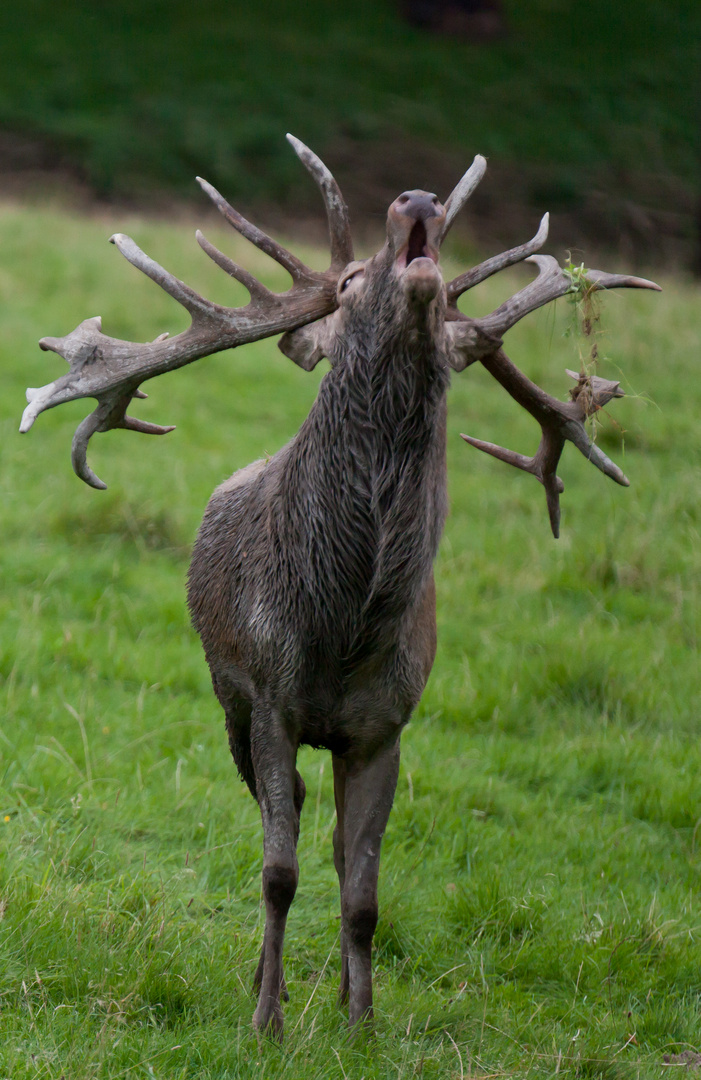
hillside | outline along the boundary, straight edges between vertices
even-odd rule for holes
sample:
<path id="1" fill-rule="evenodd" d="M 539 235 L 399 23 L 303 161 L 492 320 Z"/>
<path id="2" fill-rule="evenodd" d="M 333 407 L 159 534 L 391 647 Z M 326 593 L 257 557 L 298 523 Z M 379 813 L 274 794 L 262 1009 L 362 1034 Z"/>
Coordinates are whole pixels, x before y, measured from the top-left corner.
<path id="1" fill-rule="evenodd" d="M 391 0 L 336 5 L 320 0 L 293 5 L 281 0 L 261 0 L 255 5 L 209 0 L 194 5 L 183 0 L 117 0 L 100 7 L 84 0 L 58 5 L 49 0 L 30 0 L 25 4 L 5 4 L 0 15 L 0 185 L 24 192 L 49 180 L 78 197 L 152 205 L 165 198 L 196 199 L 193 175 L 202 174 L 247 209 L 263 209 L 289 224 L 308 215 L 314 197 L 282 138 L 291 129 L 326 159 L 341 182 L 356 219 L 372 225 L 402 188 L 421 186 L 445 195 L 477 151 L 490 157 L 490 174 L 465 221 L 478 241 L 504 245 L 522 238 L 546 208 L 553 213 L 553 240 L 563 246 L 616 248 L 624 259 L 689 263 L 695 256 L 699 178 L 698 74 L 701 10 L 694 0 L 568 3 L 563 0 L 510 0 L 505 4 L 508 34 L 496 42 L 477 45 L 428 34 L 404 24 Z"/>

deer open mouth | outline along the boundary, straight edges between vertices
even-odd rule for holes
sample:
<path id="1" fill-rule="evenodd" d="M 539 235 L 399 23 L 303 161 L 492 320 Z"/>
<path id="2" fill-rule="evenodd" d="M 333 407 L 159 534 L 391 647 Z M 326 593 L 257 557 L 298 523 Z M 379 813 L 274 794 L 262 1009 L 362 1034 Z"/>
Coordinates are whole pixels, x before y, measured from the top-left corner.
<path id="1" fill-rule="evenodd" d="M 435 264 L 438 260 L 437 253 L 429 246 L 426 227 L 424 222 L 419 220 L 415 222 L 410 232 L 407 245 L 400 254 L 397 260 L 397 266 L 404 271 L 414 260 L 421 258 L 428 258 Z"/>

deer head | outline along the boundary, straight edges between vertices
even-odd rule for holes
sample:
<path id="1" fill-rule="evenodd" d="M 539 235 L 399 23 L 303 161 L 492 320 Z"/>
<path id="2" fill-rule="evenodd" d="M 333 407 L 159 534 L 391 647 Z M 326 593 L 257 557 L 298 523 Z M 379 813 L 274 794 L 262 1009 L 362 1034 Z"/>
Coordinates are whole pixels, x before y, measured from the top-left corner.
<path id="1" fill-rule="evenodd" d="M 360 320 L 365 334 L 430 335 L 446 363 L 457 372 L 478 360 L 542 426 L 540 449 L 531 458 L 464 435 L 467 442 L 537 477 L 544 486 L 553 535 L 559 532 L 559 498 L 564 486 L 555 472 L 566 441 L 571 441 L 598 468 L 621 485 L 629 485 L 623 473 L 589 438 L 583 422 L 612 398 L 623 395 L 618 384 L 594 377 L 579 376 L 570 400 L 564 403 L 542 391 L 511 363 L 501 348 L 503 335 L 525 315 L 572 290 L 572 281 L 551 256 L 535 256 L 548 236 L 547 213 L 531 241 L 489 259 L 446 283 L 439 267 L 440 247 L 456 216 L 484 174 L 487 162 L 479 154 L 443 206 L 434 194 L 416 190 L 404 192 L 389 206 L 386 243 L 374 257 L 363 261 L 354 260 L 347 210 L 336 182 L 324 164 L 303 143 L 288 134 L 288 140 L 321 189 L 329 224 L 331 259 L 328 271 L 315 272 L 234 210 L 210 184 L 198 178 L 201 186 L 233 228 L 289 271 L 293 285 L 286 294 L 274 294 L 197 232 L 198 243 L 213 261 L 248 290 L 251 301 L 243 308 L 231 309 L 207 301 L 148 257 L 129 237 L 118 233 L 110 239 L 130 262 L 159 285 L 190 313 L 191 327 L 171 340 L 166 332 L 150 343 L 133 343 L 104 336 L 99 317 L 87 319 L 64 338 L 43 337 L 39 347 L 62 354 L 69 364 L 69 373 L 42 388 L 29 388 L 20 430 L 26 433 L 41 412 L 82 396 L 97 398 L 97 408 L 77 427 L 72 443 L 72 463 L 76 475 L 95 488 L 106 487 L 87 464 L 87 444 L 94 433 L 120 427 L 149 434 L 163 434 L 174 429 L 134 419 L 126 413 L 132 399 L 146 396 L 139 387 L 145 381 L 212 353 L 281 333 L 280 349 L 300 366 L 309 371 L 325 356 L 333 365 L 340 360 L 346 328 Z M 458 311 L 457 301 L 464 292 L 497 272 L 524 259 L 537 265 L 538 277 L 488 316 L 471 320 Z M 591 270 L 586 283 L 590 290 L 624 287 L 659 289 L 652 281 Z"/>
<path id="2" fill-rule="evenodd" d="M 366 339 L 373 339 L 381 329 L 385 336 L 397 340 L 412 334 L 420 325 L 426 333 L 432 321 L 432 337 L 441 337 L 440 322 L 445 313 L 446 297 L 444 282 L 438 266 L 440 244 L 448 213 L 435 195 L 420 190 L 406 191 L 392 203 L 388 212 L 386 242 L 377 254 L 367 260 L 351 262 L 340 276 L 337 289 L 338 310 L 316 323 L 286 334 L 278 345 L 284 353 L 306 370 L 311 370 L 323 356 L 328 357 L 333 367 L 340 358 L 349 326 L 354 325 Z"/>

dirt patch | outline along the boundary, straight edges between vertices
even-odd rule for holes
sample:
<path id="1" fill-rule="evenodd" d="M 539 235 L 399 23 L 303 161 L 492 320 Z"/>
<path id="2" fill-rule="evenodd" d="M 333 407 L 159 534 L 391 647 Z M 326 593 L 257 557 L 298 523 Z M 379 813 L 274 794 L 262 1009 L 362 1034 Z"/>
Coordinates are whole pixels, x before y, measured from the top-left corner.
<path id="1" fill-rule="evenodd" d="M 673 1055 L 665 1054 L 663 1060 L 666 1065 L 684 1066 L 688 1069 L 692 1069 L 697 1070 L 701 1069 L 701 1053 L 690 1050 L 686 1050 L 679 1054 Z"/>

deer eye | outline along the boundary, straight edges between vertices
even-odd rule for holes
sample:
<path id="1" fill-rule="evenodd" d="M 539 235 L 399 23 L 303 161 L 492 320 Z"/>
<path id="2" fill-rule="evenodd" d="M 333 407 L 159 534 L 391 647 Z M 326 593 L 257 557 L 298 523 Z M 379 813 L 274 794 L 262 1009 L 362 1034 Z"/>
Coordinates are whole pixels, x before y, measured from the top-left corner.
<path id="1" fill-rule="evenodd" d="M 339 287 L 339 294 L 343 293 L 354 280 L 355 280 L 364 272 L 362 268 L 358 268 L 348 275 L 341 283 Z"/>

